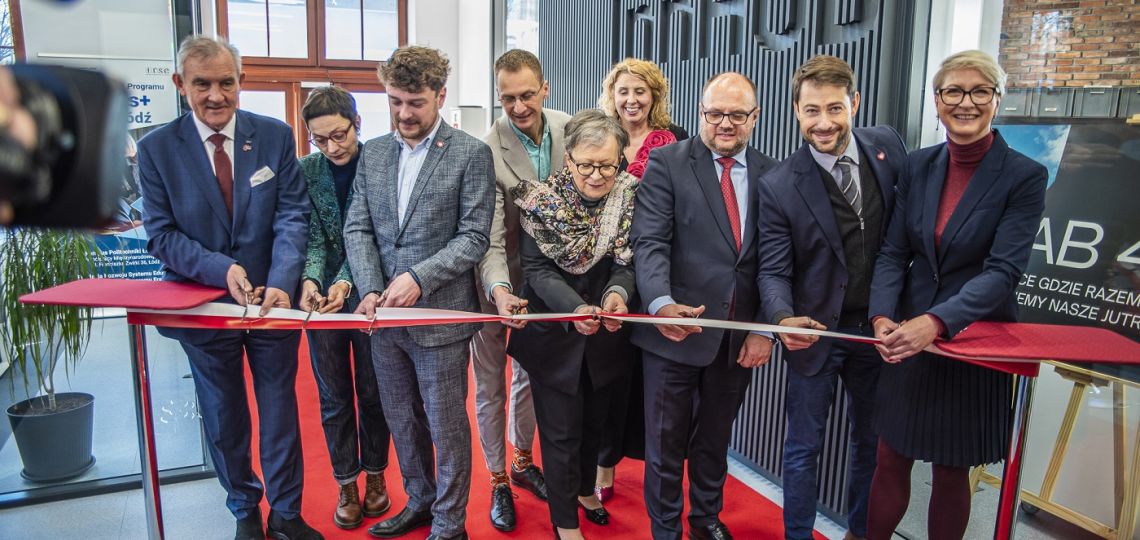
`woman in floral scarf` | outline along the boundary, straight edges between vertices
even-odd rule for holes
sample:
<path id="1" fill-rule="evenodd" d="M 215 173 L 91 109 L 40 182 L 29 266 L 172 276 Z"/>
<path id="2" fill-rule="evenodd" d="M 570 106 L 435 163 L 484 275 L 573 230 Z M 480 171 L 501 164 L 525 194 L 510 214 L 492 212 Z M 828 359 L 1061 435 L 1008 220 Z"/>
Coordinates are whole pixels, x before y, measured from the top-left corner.
<path id="1" fill-rule="evenodd" d="M 618 119 L 629 136 L 629 142 L 623 150 L 621 169 L 640 179 L 645 169 L 650 151 L 654 148 L 688 138 L 687 131 L 671 122 L 668 95 L 668 82 L 656 64 L 641 59 L 627 58 L 614 66 L 604 80 L 597 105 L 610 116 Z"/>
<path id="2" fill-rule="evenodd" d="M 576 114 L 566 126 L 565 167 L 545 180 L 524 180 L 511 192 L 520 211 L 522 230 L 519 249 L 525 280 L 521 295 L 534 313 L 625 314 L 636 300 L 629 232 L 638 180 L 619 169 L 620 153 L 629 138 L 616 120 L 592 108 Z M 593 495 L 595 467 L 601 436 L 601 426 L 607 415 L 615 381 L 627 378 L 637 352 L 620 322 L 596 318 L 575 322 L 533 322 L 512 333 L 507 351 L 529 373 L 543 456 L 550 512 L 556 538 L 581 539 L 577 509 L 582 508 L 587 519 L 602 526 L 608 523 L 608 512 Z"/>

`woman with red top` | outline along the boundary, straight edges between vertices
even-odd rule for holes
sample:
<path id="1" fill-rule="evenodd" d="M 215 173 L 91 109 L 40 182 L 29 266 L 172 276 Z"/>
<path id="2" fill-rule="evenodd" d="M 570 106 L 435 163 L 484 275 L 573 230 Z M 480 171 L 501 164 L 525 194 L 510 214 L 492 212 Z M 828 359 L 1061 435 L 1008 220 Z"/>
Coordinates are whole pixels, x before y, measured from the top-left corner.
<path id="1" fill-rule="evenodd" d="M 629 142 L 622 150 L 619 169 L 640 180 L 652 149 L 688 138 L 687 131 L 671 122 L 670 114 L 668 82 L 656 64 L 640 59 L 628 58 L 614 65 L 604 80 L 598 102 L 599 108 L 609 116 L 617 119 L 629 137 Z M 639 352 L 634 366 L 615 384 L 606 421 L 602 428 L 602 441 L 599 451 L 595 490 L 596 497 L 603 503 L 614 496 L 614 468 L 624 456 L 644 460 L 644 421 L 640 356 Z"/>
<path id="2" fill-rule="evenodd" d="M 668 95 L 668 82 L 656 64 L 648 61 L 634 58 L 628 58 L 614 65 L 602 83 L 602 91 L 598 99 L 598 106 L 608 115 L 618 119 L 630 138 L 630 144 L 623 149 L 621 169 L 640 179 L 644 170 L 651 149 L 688 138 L 687 131 L 671 122 Z"/>
<path id="3" fill-rule="evenodd" d="M 971 496 L 968 478 L 970 467 L 1001 461 L 1006 455 L 1009 438 L 1012 382 L 1010 375 L 922 351 L 937 338 L 950 339 L 977 320 L 1016 321 L 1015 287 L 1027 264 L 1044 207 L 1047 173 L 1043 166 L 1010 148 L 992 125 L 1003 93 L 1006 75 L 991 56 L 979 51 L 965 51 L 945 59 L 934 78 L 934 103 L 948 142 L 911 153 L 896 188 L 896 205 L 873 277 L 869 310 L 880 352 L 887 364 L 880 374 L 874 424 L 880 436 L 877 467 L 871 488 L 867 538 L 888 540 L 909 506 L 912 462 L 919 460 L 933 463 L 933 480 L 928 515 L 929 539 L 962 539 L 968 522 Z"/>

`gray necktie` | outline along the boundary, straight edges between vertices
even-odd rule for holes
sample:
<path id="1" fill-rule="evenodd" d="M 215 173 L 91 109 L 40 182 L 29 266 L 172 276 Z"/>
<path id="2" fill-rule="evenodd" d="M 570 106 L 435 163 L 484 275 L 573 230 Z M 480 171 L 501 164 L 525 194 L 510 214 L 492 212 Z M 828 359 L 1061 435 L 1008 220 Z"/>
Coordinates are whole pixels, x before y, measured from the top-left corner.
<path id="1" fill-rule="evenodd" d="M 857 215 L 861 216 L 862 208 L 862 202 L 861 193 L 856 184 L 852 171 L 855 164 L 851 158 L 847 156 L 842 156 L 837 163 L 841 177 L 839 182 L 842 193 L 855 211 Z"/>

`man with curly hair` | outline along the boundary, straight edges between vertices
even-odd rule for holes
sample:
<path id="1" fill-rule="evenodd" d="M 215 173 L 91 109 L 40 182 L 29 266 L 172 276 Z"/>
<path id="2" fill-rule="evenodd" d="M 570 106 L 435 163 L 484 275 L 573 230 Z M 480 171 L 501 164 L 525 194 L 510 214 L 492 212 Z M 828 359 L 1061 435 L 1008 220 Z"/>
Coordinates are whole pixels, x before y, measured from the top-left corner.
<path id="1" fill-rule="evenodd" d="M 397 50 L 379 69 L 379 78 L 385 85 L 395 131 L 367 142 L 360 158 L 344 234 L 351 273 L 362 296 L 357 312 L 373 318 L 378 308 L 409 307 L 479 311 L 474 268 L 488 248 L 495 193 L 491 151 L 484 143 L 442 122 L 438 111 L 445 101 L 449 63 L 438 50 L 410 45 Z M 441 326 L 386 328 L 372 335 L 373 360 L 385 416 L 393 435 L 408 502 L 402 512 L 369 528 L 370 535 L 388 539 L 431 524 L 430 540 L 466 539 L 465 521 L 471 476 L 471 432 L 466 408 L 468 343 L 481 324 L 458 324 Z"/>

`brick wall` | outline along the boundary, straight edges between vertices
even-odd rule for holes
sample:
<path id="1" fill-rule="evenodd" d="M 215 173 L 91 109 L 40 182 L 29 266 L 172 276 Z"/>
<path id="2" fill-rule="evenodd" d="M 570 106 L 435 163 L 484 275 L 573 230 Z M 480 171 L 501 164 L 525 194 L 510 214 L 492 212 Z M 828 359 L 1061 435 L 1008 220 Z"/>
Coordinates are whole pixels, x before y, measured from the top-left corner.
<path id="1" fill-rule="evenodd" d="M 1123 86 L 1140 86 L 1140 3 L 1135 0 L 1092 0 L 1066 1 L 1006 0 L 1004 4 L 999 62 L 1009 74 L 1008 87 L 1066 86 L 1077 87 L 1092 85 Z"/>

